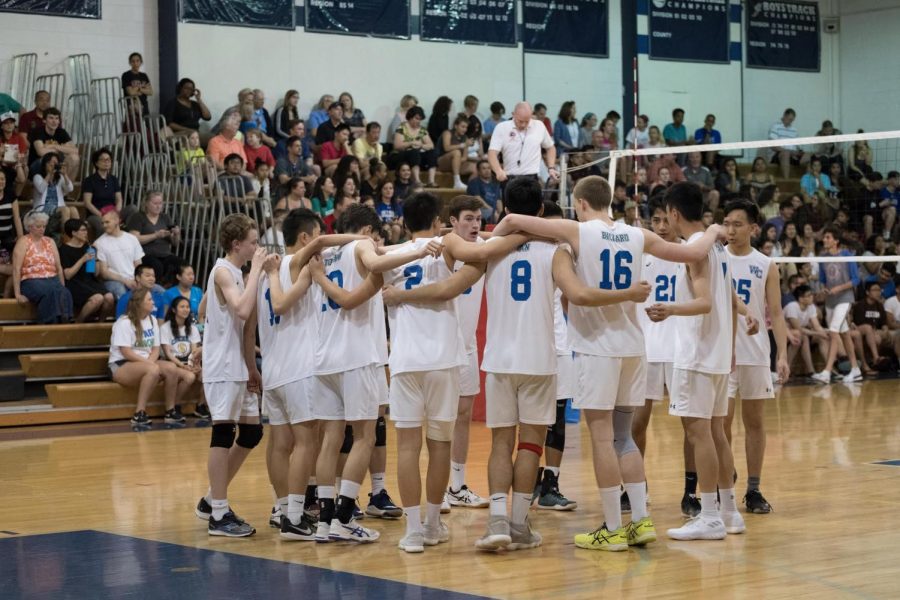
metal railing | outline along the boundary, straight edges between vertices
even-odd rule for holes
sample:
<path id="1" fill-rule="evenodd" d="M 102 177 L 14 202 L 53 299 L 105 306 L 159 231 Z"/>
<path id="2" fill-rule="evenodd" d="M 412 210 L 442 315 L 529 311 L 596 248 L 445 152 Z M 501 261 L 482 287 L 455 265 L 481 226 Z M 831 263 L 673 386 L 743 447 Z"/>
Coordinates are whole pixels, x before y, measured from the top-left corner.
<path id="1" fill-rule="evenodd" d="M 66 97 L 66 77 L 64 73 L 43 74 L 35 79 L 34 86 L 34 90 L 46 90 L 50 95 L 51 105 L 59 107 L 61 111 L 65 105 Z M 28 101 L 32 100 L 29 97 Z"/>
<path id="2" fill-rule="evenodd" d="M 9 87 L 9 94 L 23 105 L 29 104 L 31 102 L 35 92 L 35 82 L 37 71 L 37 63 L 38 57 L 36 53 L 31 53 L 13 56 L 11 67 L 11 79 Z"/>
<path id="3" fill-rule="evenodd" d="M 67 70 L 71 82 L 73 94 L 82 93 L 90 93 L 90 83 L 93 78 L 90 55 L 86 54 L 80 54 L 76 55 L 70 55 L 67 60 Z"/>

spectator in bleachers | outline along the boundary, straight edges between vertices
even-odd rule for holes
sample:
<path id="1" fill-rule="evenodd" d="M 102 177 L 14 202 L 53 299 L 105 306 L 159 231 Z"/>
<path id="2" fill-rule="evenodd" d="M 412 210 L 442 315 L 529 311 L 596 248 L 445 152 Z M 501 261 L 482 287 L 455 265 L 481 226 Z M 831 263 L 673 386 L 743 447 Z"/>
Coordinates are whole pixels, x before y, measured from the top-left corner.
<path id="1" fill-rule="evenodd" d="M 729 157 L 722 160 L 721 168 L 715 180 L 715 189 L 719 192 L 720 197 L 726 194 L 740 193 L 741 183 L 738 175 L 736 162 L 734 158 Z"/>
<path id="2" fill-rule="evenodd" d="M 252 129 L 256 129 L 258 124 L 255 118 L 255 109 L 252 97 L 247 100 L 237 109 L 240 116 L 240 124 L 239 129 L 241 137 L 245 137 L 246 132 Z"/>
<path id="3" fill-rule="evenodd" d="M 245 143 L 244 150 L 248 168 L 255 168 L 258 159 L 269 165 L 270 168 L 274 169 L 276 165 L 276 161 L 269 147 L 263 144 L 263 133 L 258 129 L 250 129 L 245 134 Z"/>
<path id="4" fill-rule="evenodd" d="M 782 291 L 781 303 L 783 308 L 787 306 L 790 303 L 796 300 L 793 292 L 798 287 L 802 285 L 808 285 L 808 280 L 802 275 L 795 273 L 787 277 L 786 290 L 784 285 Z"/>
<path id="5" fill-rule="evenodd" d="M 188 175 L 187 180 L 190 181 L 189 169 L 194 166 L 202 163 L 206 161 L 206 155 L 204 149 L 202 148 L 200 134 L 196 131 L 191 131 L 187 136 L 186 146 L 176 157 L 176 167 L 179 175 Z"/>
<path id="6" fill-rule="evenodd" d="M 66 206 L 66 195 L 74 191 L 74 185 L 68 175 L 69 167 L 67 163 L 60 161 L 60 157 L 56 153 L 48 152 L 41 159 L 39 172 L 35 174 L 32 180 L 32 210 L 39 211 L 47 214 L 51 221 L 50 233 L 58 233 L 66 220 L 77 217 L 77 210 L 73 207 Z"/>
<path id="7" fill-rule="evenodd" d="M 250 88 L 242 88 L 237 95 L 237 104 L 236 104 L 225 109 L 217 122 L 211 129 L 211 133 L 215 135 L 219 134 L 226 121 L 230 120 L 235 115 L 240 115 L 241 109 L 246 103 L 252 104 L 253 98 L 253 90 Z"/>
<path id="8" fill-rule="evenodd" d="M 479 104 L 479 99 L 475 96 L 470 94 L 465 96 L 464 101 L 464 108 L 463 112 L 468 117 L 479 117 L 477 113 L 478 108 Z"/>
<path id="9" fill-rule="evenodd" d="M 763 157 L 756 157 L 752 164 L 750 172 L 744 180 L 745 184 L 756 190 L 756 197 L 758 197 L 760 192 L 767 187 L 776 185 L 775 177 L 768 173 L 766 162 Z"/>
<path id="10" fill-rule="evenodd" d="M 334 216 L 335 196 L 337 189 L 332 177 L 328 175 L 322 175 L 317 180 L 313 189 L 310 208 L 320 216 L 328 229 L 333 231 Z"/>
<path id="11" fill-rule="evenodd" d="M 656 189 L 661 187 L 666 189 L 672 186 L 674 182 L 672 181 L 670 168 L 667 166 L 663 166 L 658 169 L 656 179 L 651 183 L 650 190 L 651 196 L 655 191 Z M 677 172 L 681 171 L 675 167 Z"/>
<path id="12" fill-rule="evenodd" d="M 480 160 L 477 164 L 476 175 L 469 180 L 466 190 L 467 195 L 476 197 L 484 201 L 484 206 L 481 210 L 482 214 L 482 220 L 484 224 L 493 224 L 497 222 L 499 216 L 502 212 L 502 195 L 500 185 L 494 178 L 493 173 L 487 160 Z"/>
<path id="13" fill-rule="evenodd" d="M 292 122 L 300 120 L 298 105 L 300 97 L 298 90 L 292 89 L 286 92 L 281 106 L 276 109 L 273 119 L 274 129 L 275 127 L 274 136 L 277 142 L 285 140 L 292 135 L 290 132 Z"/>
<path id="14" fill-rule="evenodd" d="M 142 55 L 138 52 L 134 52 L 129 55 L 128 61 L 131 68 L 122 74 L 121 78 L 123 93 L 128 97 L 135 97 L 139 98 L 144 114 L 150 114 L 148 100 L 149 97 L 153 95 L 153 88 L 148 76 L 140 70 L 143 63 Z"/>
<path id="15" fill-rule="evenodd" d="M 344 124 L 343 117 L 343 107 L 340 102 L 334 101 L 328 107 L 328 119 L 320 124 L 316 129 L 315 138 L 315 146 L 319 152 L 329 142 L 334 140 L 339 127 Z M 347 126 L 348 130 L 349 135 L 349 126 Z"/>
<path id="16" fill-rule="evenodd" d="M 851 313 L 853 322 L 860 334 L 857 339 L 856 349 L 863 374 L 868 375 L 887 367 L 887 359 L 882 354 L 882 350 L 889 349 L 893 346 L 893 337 L 888 325 L 887 315 L 883 303 L 881 285 L 876 281 L 865 282 L 865 292 L 864 297 L 853 305 Z M 865 354 L 868 350 L 868 360 Z"/>
<path id="17" fill-rule="evenodd" d="M 176 274 L 176 285 L 166 290 L 163 297 L 164 306 L 167 311 L 175 298 L 182 297 L 189 300 L 192 315 L 196 323 L 201 323 L 199 318 L 200 306 L 203 296 L 203 292 L 201 288 L 195 285 L 195 272 L 192 266 L 188 264 L 180 264 Z"/>
<path id="18" fill-rule="evenodd" d="M 387 165 L 383 162 L 377 159 L 370 159 L 368 162 L 367 177 L 363 178 L 360 187 L 360 195 L 363 200 L 367 198 L 374 198 L 376 190 L 387 177 Z"/>
<path id="19" fill-rule="evenodd" d="M 225 170 L 218 178 L 218 183 L 222 188 L 223 196 L 227 198 L 252 201 L 256 198 L 252 182 L 252 178 L 246 173 L 244 160 L 242 156 L 232 153 L 225 158 L 224 164 Z"/>
<path id="20" fill-rule="evenodd" d="M 587 143 L 586 141 L 581 138 L 581 130 L 578 122 L 576 118 L 576 106 L 575 102 L 570 100 L 563 103 L 558 114 L 557 120 L 553 126 L 553 136 L 558 155 L 576 150 Z"/>
<path id="21" fill-rule="evenodd" d="M 152 266 L 146 263 L 140 263 L 134 270 L 134 280 L 135 286 L 132 290 L 128 290 L 125 294 L 116 300 L 115 314 L 117 318 L 126 312 L 128 303 L 133 294 L 139 290 L 143 289 L 147 290 L 151 293 L 154 303 L 154 309 L 153 314 L 158 318 L 162 318 L 165 313 L 165 291 L 157 282 L 154 270 Z"/>
<path id="22" fill-rule="evenodd" d="M 792 222 L 786 223 L 780 236 L 778 236 L 778 244 L 780 245 L 783 256 L 797 257 L 801 256 L 802 248 L 799 243 L 796 225 Z M 796 265 L 790 264 L 782 265 L 786 270 L 790 271 Z"/>
<path id="23" fill-rule="evenodd" d="M 586 141 L 592 139 L 594 131 L 597 131 L 598 120 L 596 115 L 591 112 L 587 112 L 582 118 L 580 124 L 580 130 L 579 141 Z M 603 124 L 601 124 L 600 131 L 603 131 Z"/>
<path id="24" fill-rule="evenodd" d="M 34 95 L 35 108 L 21 115 L 18 128 L 21 133 L 28 137 L 34 129 L 43 128 L 45 124 L 44 122 L 45 112 L 51 105 L 51 95 L 45 90 L 39 90 Z"/>
<path id="25" fill-rule="evenodd" d="M 706 205 L 714 212 L 719 207 L 719 192 L 714 187 L 713 179 L 709 169 L 702 164 L 702 156 L 700 152 L 692 152 L 688 154 L 687 164 L 682 170 L 686 180 L 697 184 L 701 189 L 703 193 Z"/>
<path id="26" fill-rule="evenodd" d="M 427 130 L 421 126 L 425 116 L 424 111 L 419 106 L 414 106 L 407 111 L 406 120 L 395 132 L 393 142 L 393 149 L 386 161 L 389 168 L 396 169 L 399 173 L 401 165 L 405 163 L 410 167 L 413 183 L 421 185 L 420 173 L 422 169 L 426 169 L 428 174 L 428 182 L 425 187 L 436 187 L 434 180 L 436 169 L 436 160 L 434 154 L 434 143 Z"/>
<path id="27" fill-rule="evenodd" d="M 707 114 L 704 120 L 704 126 L 694 131 L 694 139 L 695 143 L 705 145 L 722 143 L 721 133 L 714 128 L 716 122 L 716 118 L 714 114 Z M 712 170 L 717 169 L 719 155 L 717 151 L 708 151 L 703 154 L 703 163 Z"/>
<path id="28" fill-rule="evenodd" d="M 471 175 L 474 165 L 470 165 L 467 160 L 468 138 L 466 134 L 469 122 L 468 117 L 461 113 L 455 117 L 452 130 L 445 130 L 437 142 L 438 169 L 442 172 L 451 172 L 453 176 L 453 189 L 466 189 L 466 185 L 462 181 L 461 177 Z"/>
<path id="29" fill-rule="evenodd" d="M 6 186 L 6 174 L 0 170 L 0 275 L 4 280 L 4 285 L 0 287 L 3 297 L 7 296 L 11 287 L 12 263 L 12 255 L 17 239 L 23 235 L 22 223 L 20 218 L 17 194 Z"/>
<path id="30" fill-rule="evenodd" d="M 109 149 L 102 148 L 92 153 L 91 162 L 94 172 L 82 180 L 81 186 L 82 198 L 87 214 L 87 220 L 96 236 L 102 233 L 101 217 L 105 208 L 109 206 L 121 213 L 123 206 L 123 197 L 118 179 L 111 174 L 112 166 L 112 155 Z"/>
<path id="31" fill-rule="evenodd" d="M 402 208 L 402 204 L 395 199 L 393 182 L 385 181 L 377 191 L 377 197 L 374 208 L 381 219 L 383 223 L 390 224 L 403 216 Z"/>
<path id="32" fill-rule="evenodd" d="M 261 159 L 257 159 L 255 165 L 253 172 L 254 176 L 251 180 L 256 197 L 271 200 L 271 188 L 272 170 L 268 164 Z"/>
<path id="33" fill-rule="evenodd" d="M 29 172 L 32 176 L 40 170 L 42 157 L 51 152 L 59 154 L 71 173 L 77 173 L 80 162 L 79 150 L 69 134 L 61 126 L 61 113 L 56 107 L 50 107 L 44 113 L 44 127 L 33 129 L 29 138 L 30 146 L 29 160 L 30 168 Z"/>
<path id="34" fill-rule="evenodd" d="M 350 126 L 344 123 L 340 123 L 335 129 L 333 138 L 329 141 L 325 142 L 320 148 L 321 167 L 324 173 L 330 175 L 334 173 L 342 159 L 347 156 L 352 156 L 349 142 L 350 138 Z M 320 132 L 329 124 L 327 123 L 320 126 Z"/>
<path id="35" fill-rule="evenodd" d="M 780 202 L 778 206 L 778 214 L 770 218 L 766 222 L 766 224 L 772 224 L 776 230 L 776 237 L 780 238 L 785 228 L 786 224 L 792 221 L 795 212 L 792 200 L 788 199 Z M 796 238 L 796 226 L 794 230 Z"/>
<path id="36" fill-rule="evenodd" d="M 49 218 L 45 213 L 32 210 L 23 218 L 23 225 L 26 232 L 17 242 L 13 251 L 13 287 L 16 300 L 21 304 L 33 303 L 37 305 L 38 322 L 42 324 L 61 323 L 69 322 L 73 315 L 72 297 L 65 285 L 65 277 L 58 250 L 52 238 L 43 235 Z"/>
<path id="37" fill-rule="evenodd" d="M 798 133 L 793 124 L 797 114 L 791 107 L 784 111 L 782 118 L 770 127 L 768 135 L 769 140 L 787 140 L 780 146 L 768 149 L 769 161 L 780 165 L 782 178 L 789 178 L 791 164 L 798 165 L 804 164 L 809 160 L 809 156 L 799 147 L 787 141 L 798 137 Z"/>
<path id="38" fill-rule="evenodd" d="M 617 134 L 615 124 L 610 118 L 604 118 L 601 122 L 597 130 L 592 132 L 592 138 L 585 137 L 582 141 L 590 140 L 591 144 L 594 148 L 604 152 L 608 152 L 618 148 Z"/>
<path id="39" fill-rule="evenodd" d="M 359 189 L 361 173 L 360 161 L 354 155 L 348 155 L 340 159 L 340 160 L 332 176 L 335 186 L 339 189 L 344 185 L 345 181 L 348 177 L 353 179 L 357 192 Z"/>
<path id="40" fill-rule="evenodd" d="M 772 257 L 779 257 L 783 256 L 782 252 L 782 248 L 778 240 L 777 230 L 775 225 L 767 222 L 761 229 L 758 242 L 761 245 L 768 241 L 772 246 L 772 250 L 768 255 Z"/>
<path id="41" fill-rule="evenodd" d="M 813 158 L 809 163 L 809 171 L 799 180 L 805 203 L 814 205 L 826 222 L 833 219 L 840 204 L 837 194 L 838 190 L 832 184 L 828 175 L 822 172 L 822 164 L 818 158 Z"/>
<path id="42" fill-rule="evenodd" d="M 468 139 L 467 159 L 473 163 L 473 168 L 476 166 L 478 161 L 485 158 L 485 151 L 483 141 L 483 132 L 481 120 L 474 114 L 469 117 L 469 123 L 466 135 Z"/>
<path id="43" fill-rule="evenodd" d="M 877 283 L 880 287 L 883 299 L 886 300 L 896 295 L 897 287 L 895 280 L 896 266 L 894 263 L 888 263 L 868 263 L 876 272 L 866 277 L 864 284 L 873 283 Z"/>
<path id="44" fill-rule="evenodd" d="M 226 167 L 225 163 L 228 156 L 236 154 L 241 158 L 242 166 L 246 164 L 246 156 L 244 150 L 244 144 L 237 136 L 239 121 L 238 117 L 233 116 L 224 120 L 219 134 L 211 138 L 209 141 L 206 153 L 209 158 L 216 166 L 219 171 L 223 171 Z"/>
<path id="45" fill-rule="evenodd" d="M 181 424 L 185 421 L 176 402 L 181 399 L 196 379 L 193 373 L 177 368 L 169 362 L 159 360 L 160 346 L 159 323 L 153 315 L 154 301 L 148 290 L 142 289 L 135 292 L 124 314 L 114 323 L 110 344 L 108 367 L 113 381 L 127 388 L 137 388 L 137 407 L 131 422 L 135 427 L 150 427 L 150 420 L 146 412 L 147 403 L 157 384 L 162 381 L 165 387 L 165 424 Z"/>
<path id="46" fill-rule="evenodd" d="M 74 306 L 79 312 L 75 319 L 76 322 L 84 322 L 95 315 L 102 321 L 114 314 L 115 299 L 99 279 L 96 261 L 96 250 L 89 245 L 88 223 L 79 219 L 71 219 L 63 223 L 67 241 L 59 247 L 60 259 L 66 281 L 66 286 L 71 294 Z"/>
<path id="47" fill-rule="evenodd" d="M 351 127 L 351 132 L 353 139 L 365 135 L 367 122 L 363 111 L 355 106 L 353 96 L 348 92 L 342 92 L 338 100 L 342 107 L 343 111 L 343 121 Z"/>
<path id="48" fill-rule="evenodd" d="M 388 126 L 385 138 L 389 144 L 391 144 L 395 133 L 402 123 L 406 121 L 406 115 L 408 110 L 413 107 L 418 105 L 418 100 L 415 96 L 407 94 L 402 97 L 399 105 L 399 109 L 392 119 Z"/>
<path id="49" fill-rule="evenodd" d="M 900 208 L 900 172 L 894 170 L 887 173 L 886 185 L 881 190 L 880 195 L 881 199 L 877 206 L 881 209 L 881 217 L 884 227 L 883 232 L 883 236 L 886 241 L 895 238 L 894 231 L 898 208 Z"/>
<path id="50" fill-rule="evenodd" d="M 817 145 L 813 151 L 812 154 L 820 159 L 823 165 L 823 170 L 830 171 L 832 164 L 838 164 L 843 166 L 843 161 L 844 143 L 838 142 L 825 142 Z M 821 129 L 816 134 L 816 136 L 825 136 L 840 135 L 843 133 L 839 129 L 835 128 L 830 120 L 823 121 Z"/>
<path id="51" fill-rule="evenodd" d="M 483 121 L 483 137 L 485 141 L 489 142 L 491 136 L 496 125 L 504 120 L 505 107 L 500 101 L 494 101 L 490 106 L 491 116 Z M 534 112 L 538 112 L 537 107 L 540 106 L 543 111 L 543 116 L 538 119 L 545 123 L 551 136 L 552 134 L 552 127 L 549 123 L 549 118 L 546 117 L 546 105 L 540 104 L 535 107 Z"/>
<path id="52" fill-rule="evenodd" d="M 409 164 L 401 163 L 397 168 L 396 173 L 396 177 L 394 181 L 394 197 L 399 201 L 405 200 L 414 190 L 417 187 L 412 178 L 412 169 Z"/>
<path id="53" fill-rule="evenodd" d="M 431 139 L 436 145 L 444 131 L 450 130 L 450 115 L 453 109 L 453 100 L 447 96 L 440 96 L 435 102 L 430 116 L 428 120 L 427 131 Z"/>
<path id="54" fill-rule="evenodd" d="M 552 124 L 550 120 L 547 116 L 547 108 L 545 104 L 541 103 L 536 103 L 533 109 L 533 118 L 544 124 L 551 138 L 553 134 Z M 502 113 L 500 116 L 502 121 Z"/>
<path id="55" fill-rule="evenodd" d="M 209 110 L 203 101 L 201 91 L 195 87 L 194 81 L 184 77 L 176 84 L 176 97 L 169 101 L 163 111 L 163 115 L 170 130 L 176 133 L 184 131 L 199 131 L 200 121 L 210 121 L 211 115 Z"/>
<path id="56" fill-rule="evenodd" d="M 262 234 L 260 243 L 266 245 L 271 252 L 283 253 L 285 248 L 285 244 L 283 232 L 283 223 L 289 211 L 282 209 L 274 209 L 272 216 L 272 225 Z"/>
<path id="57" fill-rule="evenodd" d="M 181 261 L 172 251 L 181 243 L 181 229 L 163 210 L 164 201 L 162 192 L 155 190 L 150 190 L 145 194 L 140 211 L 131 215 L 126 224 L 126 230 L 137 238 L 144 252 L 143 263 L 151 266 L 155 272 L 156 279 L 165 284 L 169 284 L 174 279 L 174 275 Z"/>
<path id="58" fill-rule="evenodd" d="M 885 299 L 884 306 L 886 313 L 889 328 L 892 332 L 893 343 L 895 355 L 900 362 L 900 293 L 900 287 L 895 286 L 895 291 L 893 295 Z"/>
<path id="59" fill-rule="evenodd" d="M 254 89 L 251 97 L 254 110 L 253 116 L 256 123 L 256 127 L 261 133 L 261 140 L 268 148 L 272 148 L 276 145 L 274 120 L 265 106 L 265 95 L 263 91 L 259 89 Z"/>
<path id="60" fill-rule="evenodd" d="M 94 243 L 97 250 L 98 269 L 106 287 L 117 299 L 136 287 L 134 279 L 134 270 L 141 262 L 144 256 L 144 251 L 136 236 L 120 229 L 120 214 L 113 209 L 107 208 L 101 219 L 104 232 Z"/>
<path id="61" fill-rule="evenodd" d="M 874 172 L 873 166 L 875 159 L 874 152 L 871 148 L 866 140 L 857 140 L 850 148 L 848 152 L 848 157 L 849 175 L 851 179 L 865 183 L 871 176 Z M 864 133 L 861 128 L 857 133 Z"/>
<path id="62" fill-rule="evenodd" d="M 12 190 L 19 175 L 18 171 L 22 168 L 27 172 L 22 175 L 27 177 L 29 146 L 26 136 L 16 130 L 16 113 L 7 112 L 0 115 L 0 155 L 0 169 L 6 176 L 6 187 Z"/>
<path id="63" fill-rule="evenodd" d="M 383 155 L 383 148 L 379 141 L 381 130 L 379 122 L 368 122 L 365 128 L 365 134 L 356 138 L 352 145 L 352 154 L 359 160 L 361 167 L 361 175 L 364 180 L 369 177 L 369 164 L 372 159 L 381 160 Z"/>
<path id="64" fill-rule="evenodd" d="M 647 147 L 650 141 L 648 128 L 649 122 L 649 116 L 642 114 L 637 117 L 637 126 L 628 131 L 625 137 L 626 147 L 630 149 L 641 149 Z"/>
<path id="65" fill-rule="evenodd" d="M 282 187 L 295 177 L 299 178 L 309 185 L 313 185 L 316 180 L 316 176 L 309 163 L 302 158 L 303 145 L 301 136 L 292 135 L 286 142 L 287 154 L 276 161 L 274 176 L 277 181 L 279 190 L 276 196 L 280 198 Z"/>
<path id="66" fill-rule="evenodd" d="M 197 380 L 201 380 L 200 353 L 201 335 L 188 300 L 182 297 L 176 297 L 166 312 L 165 318 L 160 330 L 160 342 L 162 353 L 165 359 L 172 363 L 177 368 L 185 370 L 193 374 Z"/>
<path id="67" fill-rule="evenodd" d="M 312 204 L 310 200 L 306 195 L 306 185 L 304 180 L 299 177 L 293 177 L 281 186 L 283 190 L 278 201 L 272 208 L 275 209 L 293 210 L 297 208 L 305 208 L 312 209 Z"/>
<path id="68" fill-rule="evenodd" d="M 673 147 L 691 145 L 695 143 L 694 137 L 689 137 L 684 121 L 685 111 L 680 108 L 675 108 L 672 113 L 672 117 L 673 121 L 665 126 L 663 130 L 663 136 L 666 146 Z M 678 155 L 677 161 L 681 167 L 684 165 L 685 159 L 684 155 Z"/>
<path id="69" fill-rule="evenodd" d="M 315 139 L 318 134 L 318 129 L 320 125 L 329 120 L 329 116 L 330 107 L 335 104 L 334 97 L 329 94 L 322 95 L 319 101 L 313 108 L 310 113 L 308 120 L 309 134 L 312 139 Z"/>
<path id="70" fill-rule="evenodd" d="M 788 351 L 788 359 L 791 364 L 799 351 L 805 368 L 802 376 L 811 376 L 815 371 L 812 358 L 812 345 L 816 346 L 823 361 L 827 360 L 827 356 L 829 341 L 829 333 L 821 326 L 812 290 L 808 285 L 803 284 L 795 287 L 791 295 L 792 299 L 784 308 L 784 314 L 788 328 L 800 337 L 800 344 L 790 344 Z"/>

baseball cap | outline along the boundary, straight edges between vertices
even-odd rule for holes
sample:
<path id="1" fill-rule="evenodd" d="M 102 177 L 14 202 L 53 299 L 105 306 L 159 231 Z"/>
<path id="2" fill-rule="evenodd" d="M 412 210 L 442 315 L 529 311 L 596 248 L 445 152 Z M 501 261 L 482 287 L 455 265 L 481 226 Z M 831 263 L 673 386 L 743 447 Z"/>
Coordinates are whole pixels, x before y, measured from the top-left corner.
<path id="1" fill-rule="evenodd" d="M 14 112 L 10 111 L 8 111 L 1 114 L 0 115 L 0 122 L 3 122 L 7 120 L 13 120 L 13 121 L 17 120 L 17 116 Z"/>

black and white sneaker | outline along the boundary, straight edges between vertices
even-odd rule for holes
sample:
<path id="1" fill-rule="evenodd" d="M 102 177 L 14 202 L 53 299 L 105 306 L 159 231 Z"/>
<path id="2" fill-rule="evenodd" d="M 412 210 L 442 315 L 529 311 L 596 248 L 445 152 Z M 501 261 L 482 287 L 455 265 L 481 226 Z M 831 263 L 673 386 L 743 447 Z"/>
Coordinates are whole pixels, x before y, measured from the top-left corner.
<path id="1" fill-rule="evenodd" d="M 210 419 L 211 415 L 207 404 L 197 404 L 193 412 L 193 416 L 199 419 Z"/>
<path id="2" fill-rule="evenodd" d="M 293 541 L 315 541 L 316 535 L 317 524 L 309 519 L 304 512 L 299 524 L 295 525 L 285 516 L 281 519 L 280 538 Z"/>
<path id="3" fill-rule="evenodd" d="M 165 412 L 164 419 L 164 423 L 167 425 L 181 425 L 185 424 L 186 420 L 180 411 L 180 407 L 177 406 Z"/>
<path id="4" fill-rule="evenodd" d="M 147 415 L 146 411 L 140 410 L 135 412 L 131 420 L 131 425 L 136 428 L 148 428 L 152 426 L 152 423 Z"/>
<path id="5" fill-rule="evenodd" d="M 208 533 L 212 536 L 235 537 L 247 537 L 253 535 L 257 530 L 235 515 L 233 511 L 229 510 L 220 521 L 215 520 L 212 516 L 209 518 Z"/>
<path id="6" fill-rule="evenodd" d="M 269 527 L 276 529 L 281 529 L 283 523 L 286 519 L 281 510 L 280 506 L 276 506 L 272 508 L 271 513 L 269 519 Z"/>
<path id="7" fill-rule="evenodd" d="M 759 490 L 748 490 L 743 499 L 747 513 L 758 514 L 769 514 L 773 509 L 763 496 Z"/>
<path id="8" fill-rule="evenodd" d="M 699 500 L 695 495 L 689 494 L 684 494 L 681 503 L 681 510 L 683 518 L 693 518 L 698 516 L 701 511 L 701 505 Z"/>
<path id="9" fill-rule="evenodd" d="M 212 508 L 208 501 L 207 501 L 205 497 L 201 497 L 195 509 L 195 514 L 200 520 L 208 521 L 212 514 Z"/>

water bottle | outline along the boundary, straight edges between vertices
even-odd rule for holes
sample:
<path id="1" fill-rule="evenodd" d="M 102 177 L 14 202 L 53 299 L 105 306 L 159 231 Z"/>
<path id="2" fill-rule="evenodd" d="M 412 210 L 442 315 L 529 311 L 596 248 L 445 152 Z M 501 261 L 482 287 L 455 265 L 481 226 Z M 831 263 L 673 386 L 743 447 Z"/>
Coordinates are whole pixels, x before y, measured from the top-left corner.
<path id="1" fill-rule="evenodd" d="M 96 251 L 93 247 L 89 247 L 86 251 L 88 258 L 86 263 L 85 268 L 86 273 L 93 274 L 96 272 Z"/>

